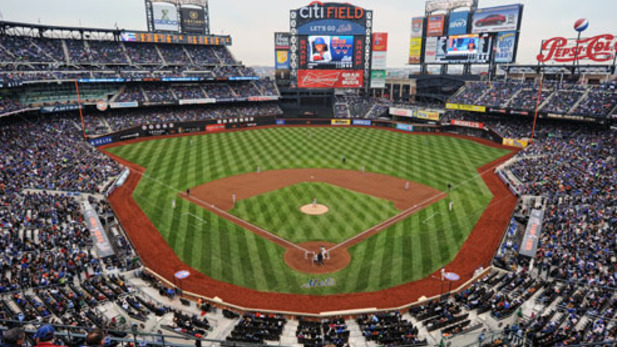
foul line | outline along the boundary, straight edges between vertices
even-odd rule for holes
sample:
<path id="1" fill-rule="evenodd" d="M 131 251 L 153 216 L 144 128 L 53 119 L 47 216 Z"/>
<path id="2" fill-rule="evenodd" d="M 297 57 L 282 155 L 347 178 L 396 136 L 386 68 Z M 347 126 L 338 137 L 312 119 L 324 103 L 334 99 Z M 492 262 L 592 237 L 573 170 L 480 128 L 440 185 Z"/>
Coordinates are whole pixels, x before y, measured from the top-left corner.
<path id="1" fill-rule="evenodd" d="M 377 233 L 411 215 L 424 207 L 428 207 L 429 202 L 437 198 L 442 198 L 448 195 L 447 192 L 441 192 L 419 203 L 389 219 L 378 224 L 342 242 L 331 247 L 328 252 L 353 242 L 357 239 L 360 239 L 364 236 L 370 233 Z M 480 177 L 494 169 L 500 164 L 495 164 L 485 170 L 467 179 L 460 182 L 452 187 L 452 190 L 464 185 L 471 181 Z"/>
<path id="2" fill-rule="evenodd" d="M 207 224 L 208 222 L 197 216 L 192 213 L 188 212 L 184 212 L 186 213 L 181 214 L 181 217 L 187 215 L 189 215 L 202 222 L 200 225 Z"/>
<path id="3" fill-rule="evenodd" d="M 283 238 L 257 226 L 233 215 L 215 206 L 192 196 L 188 196 L 189 201 L 193 200 L 198 202 L 209 209 L 214 210 L 228 220 L 247 229 L 252 228 L 277 240 L 283 243 L 305 252 L 309 252 L 310 251 L 298 245 Z M 132 172 L 136 173 L 143 178 L 146 178 L 173 191 L 177 194 L 183 192 L 178 189 L 145 174 L 145 171 L 141 172 L 128 166 L 125 166 Z"/>
<path id="4" fill-rule="evenodd" d="M 437 212 L 433 214 L 426 218 L 426 219 L 421 223 L 426 224 L 426 222 L 430 220 L 440 214 L 441 214 L 441 212 Z"/>

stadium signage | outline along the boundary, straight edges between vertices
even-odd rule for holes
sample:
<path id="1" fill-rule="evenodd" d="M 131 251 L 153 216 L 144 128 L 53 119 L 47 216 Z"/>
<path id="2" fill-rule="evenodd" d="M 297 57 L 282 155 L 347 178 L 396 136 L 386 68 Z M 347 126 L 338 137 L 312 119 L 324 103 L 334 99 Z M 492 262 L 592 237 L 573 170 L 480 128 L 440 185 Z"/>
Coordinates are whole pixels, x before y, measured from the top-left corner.
<path id="1" fill-rule="evenodd" d="M 471 105 L 456 104 L 450 103 L 446 103 L 446 109 L 459 110 L 475 112 L 479 112 L 483 113 L 487 111 L 485 106 Z"/>
<path id="2" fill-rule="evenodd" d="M 211 125 L 207 125 L 206 127 L 206 131 L 209 132 L 216 132 L 225 130 L 226 126 L 223 124 L 213 124 Z"/>
<path id="3" fill-rule="evenodd" d="M 362 120 L 354 119 L 352 122 L 353 125 L 366 126 L 371 126 L 372 124 L 371 120 Z"/>
<path id="4" fill-rule="evenodd" d="M 275 124 L 278 125 L 284 125 L 286 124 L 285 119 L 276 119 Z"/>
<path id="5" fill-rule="evenodd" d="M 302 284 L 301 288 L 309 288 L 328 287 L 335 286 L 336 284 L 336 280 L 332 278 L 327 278 L 323 280 L 315 278 L 311 279 L 309 279 L 306 283 Z"/>
<path id="6" fill-rule="evenodd" d="M 298 72 L 298 83 L 299 87 L 312 88 L 359 88 L 362 86 L 364 71 L 362 70 L 343 71 L 339 70 L 318 70 L 316 71 L 302 70 Z"/>
<path id="7" fill-rule="evenodd" d="M 468 127 L 471 128 L 482 129 L 484 128 L 484 124 L 480 122 L 476 122 L 459 120 L 451 120 L 451 125 L 456 126 Z"/>
<path id="8" fill-rule="evenodd" d="M 351 120 L 347 119 L 332 119 L 331 121 L 331 125 L 349 125 L 351 124 Z"/>
<path id="9" fill-rule="evenodd" d="M 520 139 L 507 138 L 503 138 L 502 140 L 502 144 L 506 146 L 522 148 L 526 148 L 528 146 L 529 142 L 528 140 Z"/>
<path id="10" fill-rule="evenodd" d="M 519 253 L 519 254 L 530 257 L 535 257 L 538 246 L 539 238 L 541 233 L 544 213 L 542 210 L 533 209 L 531 213 L 525 232 Z"/>
<path id="11" fill-rule="evenodd" d="M 396 129 L 406 131 L 413 132 L 413 125 L 400 123 L 397 123 L 396 125 Z"/>
<path id="12" fill-rule="evenodd" d="M 307 6 L 303 7 L 298 10 L 298 15 L 303 19 L 331 19 L 354 20 L 360 20 L 365 17 L 365 13 L 364 9 L 350 5 L 344 4 L 326 4 L 316 1 Z"/>
<path id="13" fill-rule="evenodd" d="M 578 40 L 572 39 L 567 39 L 563 37 L 554 37 L 547 40 L 543 41 L 541 48 L 541 52 L 537 57 L 537 61 L 541 63 L 550 62 L 556 62 L 560 63 L 567 62 L 571 62 L 579 60 L 589 60 L 595 62 L 606 62 L 610 61 L 614 58 L 617 51 L 617 38 L 611 34 L 604 34 L 591 37 Z"/>
<path id="14" fill-rule="evenodd" d="M 113 141 L 111 137 L 107 136 L 108 137 L 103 137 L 89 140 L 90 145 L 97 147 L 103 145 L 112 143 Z"/>

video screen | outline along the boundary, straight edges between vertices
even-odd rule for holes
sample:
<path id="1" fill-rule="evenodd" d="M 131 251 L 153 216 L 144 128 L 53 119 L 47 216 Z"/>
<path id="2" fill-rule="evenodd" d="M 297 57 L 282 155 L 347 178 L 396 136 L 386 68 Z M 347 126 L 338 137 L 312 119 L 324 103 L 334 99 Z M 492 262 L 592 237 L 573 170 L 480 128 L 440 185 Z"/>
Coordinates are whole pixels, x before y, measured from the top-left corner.
<path id="1" fill-rule="evenodd" d="M 490 58 L 492 43 L 492 37 L 488 34 L 469 34 L 465 35 L 457 35 L 446 37 L 440 37 L 437 46 L 436 61 L 443 63 L 488 63 Z"/>
<path id="2" fill-rule="evenodd" d="M 308 36 L 308 48 L 309 50 L 307 66 L 308 69 L 350 69 L 354 68 L 354 36 Z"/>

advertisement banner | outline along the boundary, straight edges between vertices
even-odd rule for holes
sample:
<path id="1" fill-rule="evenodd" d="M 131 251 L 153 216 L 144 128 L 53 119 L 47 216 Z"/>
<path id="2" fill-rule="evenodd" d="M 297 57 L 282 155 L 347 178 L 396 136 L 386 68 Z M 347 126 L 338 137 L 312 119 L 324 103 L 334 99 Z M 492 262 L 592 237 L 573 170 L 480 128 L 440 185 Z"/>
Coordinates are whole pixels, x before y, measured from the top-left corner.
<path id="1" fill-rule="evenodd" d="M 298 70 L 298 87 L 305 88 L 362 88 L 363 86 L 364 70 Z"/>
<path id="2" fill-rule="evenodd" d="M 202 104 L 211 104 L 216 103 L 216 99 L 210 98 L 205 98 L 201 99 L 183 99 L 179 100 L 179 104 L 182 105 Z"/>
<path id="3" fill-rule="evenodd" d="M 562 63 L 572 62 L 578 60 L 591 63 L 606 63 L 612 61 L 617 53 L 617 37 L 611 34 L 603 34 L 592 37 L 584 38 L 579 40 L 560 37 L 555 37 L 542 41 L 541 52 L 537 57 L 537 61 L 541 63 L 551 62 Z"/>
<path id="4" fill-rule="evenodd" d="M 389 113 L 390 115 L 406 117 L 414 117 L 415 111 L 414 109 L 401 109 L 403 108 L 390 107 L 389 109 Z"/>
<path id="5" fill-rule="evenodd" d="M 353 125 L 364 126 L 371 126 L 372 124 L 371 120 L 366 120 L 354 119 L 352 122 Z"/>
<path id="6" fill-rule="evenodd" d="M 155 31 L 173 31 L 178 32 L 179 30 L 178 15 L 176 6 L 173 4 L 165 2 L 152 2 L 153 22 Z"/>
<path id="7" fill-rule="evenodd" d="M 482 129 L 484 128 L 484 124 L 480 122 L 467 121 L 461 120 L 451 120 L 451 125 L 458 126 L 467 127 L 471 128 Z"/>
<path id="8" fill-rule="evenodd" d="M 485 106 L 471 105 L 455 104 L 451 103 L 446 103 L 446 109 L 457 110 L 469 111 L 474 112 L 479 112 L 484 113 L 486 112 L 486 108 Z"/>
<path id="9" fill-rule="evenodd" d="M 414 17 L 412 18 L 411 33 L 411 37 L 414 38 L 421 38 L 423 35 L 423 31 L 424 17 Z"/>
<path id="10" fill-rule="evenodd" d="M 205 128 L 206 132 L 218 132 L 222 131 L 226 129 L 226 126 L 223 124 L 211 124 L 206 126 Z"/>
<path id="11" fill-rule="evenodd" d="M 387 51 L 388 41 L 388 33 L 373 33 L 373 37 L 372 48 L 373 52 L 385 52 Z"/>
<path id="12" fill-rule="evenodd" d="M 504 6 L 480 9 L 476 10 L 473 15 L 472 29 L 472 33 L 491 32 L 510 31 L 517 30 L 519 26 L 521 7 L 520 5 L 512 5 L 510 6 Z"/>
<path id="13" fill-rule="evenodd" d="M 421 63 L 422 40 L 422 38 L 412 38 L 414 37 L 410 38 L 409 59 L 409 64 L 417 64 Z"/>
<path id="14" fill-rule="evenodd" d="M 44 114 L 45 113 L 56 113 L 61 112 L 78 110 L 79 109 L 79 105 L 57 105 L 55 106 L 45 106 L 40 108 L 40 113 Z"/>
<path id="15" fill-rule="evenodd" d="M 83 215 L 86 226 L 90 232 L 93 242 L 97 256 L 101 258 L 104 258 L 115 255 L 115 253 L 107 236 L 100 221 L 99 217 L 95 210 L 88 201 L 84 201 L 84 210 Z"/>
<path id="16" fill-rule="evenodd" d="M 101 137 L 94 139 L 90 139 L 89 141 L 90 145 L 97 147 L 103 145 L 112 143 L 113 141 L 112 137 L 107 136 L 105 137 Z"/>
<path id="17" fill-rule="evenodd" d="M 185 6 L 181 8 L 181 24 L 183 33 L 205 33 L 205 13 L 203 8 L 199 7 L 191 7 Z"/>
<path id="18" fill-rule="evenodd" d="M 351 125 L 351 120 L 347 119 L 331 119 L 331 125 Z"/>
<path id="19" fill-rule="evenodd" d="M 542 228 L 544 212 L 541 210 L 533 209 L 526 228 L 522 242 L 520 247 L 519 254 L 530 257 L 535 257 Z"/>
<path id="20" fill-rule="evenodd" d="M 424 61 L 426 63 L 436 63 L 437 46 L 438 38 L 436 37 L 427 37 L 426 40 L 425 54 Z"/>
<path id="21" fill-rule="evenodd" d="M 428 17 L 427 26 L 427 37 L 431 37 L 442 36 L 444 33 L 444 24 L 445 16 L 443 15 L 433 15 Z"/>
<path id="22" fill-rule="evenodd" d="M 439 112 L 434 111 L 418 110 L 417 113 L 417 118 L 420 119 L 435 121 L 438 121 L 440 117 L 440 116 Z"/>
<path id="23" fill-rule="evenodd" d="M 374 70 L 386 70 L 387 66 L 387 52 L 373 52 L 372 54 L 371 69 Z"/>
<path id="24" fill-rule="evenodd" d="M 287 50 L 276 50 L 275 53 L 275 69 L 278 70 L 289 70 L 290 68 L 289 55 L 289 51 Z"/>
<path id="25" fill-rule="evenodd" d="M 122 108 L 134 108 L 138 107 L 138 102 L 136 101 L 132 101 L 134 102 L 113 102 L 109 104 L 109 106 L 111 109 Z"/>
<path id="26" fill-rule="evenodd" d="M 514 53 L 517 35 L 516 31 L 511 31 L 507 32 L 502 32 L 498 33 L 495 46 L 495 54 L 494 59 L 495 63 L 513 63 L 515 60 Z"/>
<path id="27" fill-rule="evenodd" d="M 286 32 L 276 32 L 275 35 L 275 49 L 280 50 L 278 49 L 285 50 L 286 50 L 290 48 L 290 34 Z"/>
<path id="28" fill-rule="evenodd" d="M 401 123 L 397 123 L 396 125 L 396 129 L 406 131 L 413 132 L 413 125 Z"/>
<path id="29" fill-rule="evenodd" d="M 286 124 L 285 119 L 276 119 L 275 122 L 276 125 L 284 125 Z"/>
<path id="30" fill-rule="evenodd" d="M 469 15 L 469 11 L 464 11 L 462 12 L 452 12 L 449 18 L 448 35 L 457 35 L 466 34 L 468 25 Z"/>
<path id="31" fill-rule="evenodd" d="M 370 88 L 385 88 L 386 82 L 386 71 L 384 70 L 373 70 L 375 71 L 371 71 L 371 83 Z"/>
<path id="32" fill-rule="evenodd" d="M 528 146 L 529 142 L 528 140 L 519 139 L 507 138 L 503 138 L 502 143 L 503 145 L 512 147 L 525 148 Z"/>

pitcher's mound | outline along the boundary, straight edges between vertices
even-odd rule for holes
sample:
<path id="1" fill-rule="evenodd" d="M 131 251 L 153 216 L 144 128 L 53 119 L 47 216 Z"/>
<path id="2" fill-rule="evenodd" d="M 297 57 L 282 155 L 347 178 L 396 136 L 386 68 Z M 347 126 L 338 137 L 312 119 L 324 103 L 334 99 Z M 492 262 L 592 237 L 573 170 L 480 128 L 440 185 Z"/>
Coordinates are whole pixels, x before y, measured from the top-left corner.
<path id="1" fill-rule="evenodd" d="M 300 211 L 306 214 L 311 215 L 321 215 L 326 213 L 330 210 L 327 206 L 320 204 L 313 205 L 312 203 L 302 206 L 300 209 Z"/>

